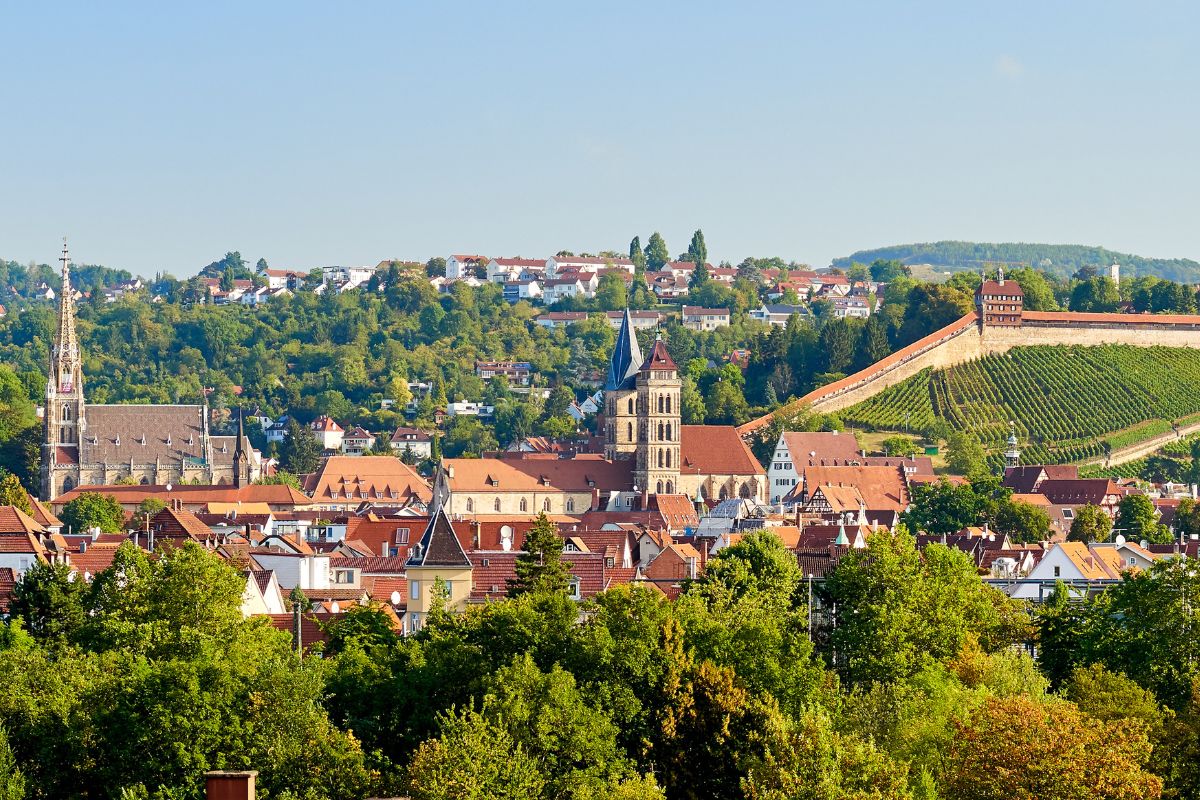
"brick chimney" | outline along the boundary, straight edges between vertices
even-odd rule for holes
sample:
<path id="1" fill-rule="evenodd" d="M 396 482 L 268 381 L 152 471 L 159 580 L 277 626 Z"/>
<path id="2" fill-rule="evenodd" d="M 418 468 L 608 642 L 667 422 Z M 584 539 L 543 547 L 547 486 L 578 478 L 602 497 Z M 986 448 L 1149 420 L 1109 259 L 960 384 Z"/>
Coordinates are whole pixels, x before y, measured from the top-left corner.
<path id="1" fill-rule="evenodd" d="M 206 783 L 206 800 L 255 800 L 255 786 L 257 771 L 210 771 L 205 773 Z"/>

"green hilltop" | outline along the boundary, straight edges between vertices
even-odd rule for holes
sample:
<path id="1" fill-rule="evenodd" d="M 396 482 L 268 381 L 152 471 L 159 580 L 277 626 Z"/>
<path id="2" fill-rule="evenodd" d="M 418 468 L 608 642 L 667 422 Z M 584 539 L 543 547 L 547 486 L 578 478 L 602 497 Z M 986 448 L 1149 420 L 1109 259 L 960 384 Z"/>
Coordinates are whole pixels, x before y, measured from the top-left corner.
<path id="1" fill-rule="evenodd" d="M 1108 250 L 1100 246 L 1023 243 L 981 243 L 958 241 L 940 241 L 931 243 L 904 244 L 857 251 L 849 256 L 834 259 L 833 266 L 845 269 L 854 263 L 869 264 L 877 260 L 898 260 L 908 265 L 927 264 L 949 271 L 976 270 L 989 263 L 1025 264 L 1059 277 L 1068 277 L 1084 267 L 1107 267 L 1112 264 L 1120 264 L 1123 276 L 1151 275 L 1181 282 L 1200 282 L 1200 262 L 1180 258 L 1172 259 L 1150 258 Z"/>
<path id="2" fill-rule="evenodd" d="M 1025 463 L 1070 463 L 1102 459 L 1107 451 L 1124 448 L 1200 421 L 1200 351 L 1184 348 L 1103 345 L 1097 346 L 1024 346 L 945 369 L 926 370 L 840 413 L 848 425 L 870 429 L 921 432 L 935 435 L 944 430 L 969 431 L 990 450 L 992 459 L 999 459 L 1012 421 L 1015 425 Z"/>

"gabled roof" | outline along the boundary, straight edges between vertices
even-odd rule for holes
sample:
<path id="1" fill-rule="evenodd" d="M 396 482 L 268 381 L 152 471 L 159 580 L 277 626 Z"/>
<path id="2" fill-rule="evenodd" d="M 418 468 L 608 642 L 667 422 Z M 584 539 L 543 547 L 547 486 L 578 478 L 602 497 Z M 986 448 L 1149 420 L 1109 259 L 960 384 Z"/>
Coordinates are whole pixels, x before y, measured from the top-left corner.
<path id="1" fill-rule="evenodd" d="M 608 377 L 605 386 L 606 391 L 633 388 L 637 372 L 642 362 L 642 356 L 628 307 L 619 330 L 610 363 Z"/>
<path id="2" fill-rule="evenodd" d="M 0 506 L 0 534 L 36 534 L 45 533 L 45 528 L 27 514 L 14 505 Z"/>
<path id="3" fill-rule="evenodd" d="M 976 294 L 983 296 L 1019 296 L 1023 297 L 1023 291 L 1019 284 L 1013 280 L 995 281 L 997 280 L 985 280 L 977 290 Z"/>
<path id="4" fill-rule="evenodd" d="M 684 474 L 723 475 L 765 475 L 763 469 L 734 426 L 714 425 L 680 425 L 680 471 Z"/>
<path id="5" fill-rule="evenodd" d="M 781 435 L 798 472 L 802 465 L 812 459 L 834 459 L 859 460 L 862 456 L 854 433 L 826 432 L 786 432 Z"/>
<path id="6" fill-rule="evenodd" d="M 418 545 L 412 549 L 405 566 L 409 568 L 418 567 L 454 567 L 470 569 L 472 565 L 456 535 L 450 520 L 443 508 L 439 508 L 434 512 Z"/>
<path id="7" fill-rule="evenodd" d="M 318 502 L 382 499 L 409 499 L 414 497 L 426 503 L 431 497 L 430 487 L 413 468 L 394 456 L 332 456 L 325 461 L 317 472 L 306 476 L 304 489 Z"/>
<path id="8" fill-rule="evenodd" d="M 640 371 L 659 370 L 677 370 L 678 368 L 668 352 L 665 344 L 661 338 L 656 339 L 651 352 L 640 367 Z"/>

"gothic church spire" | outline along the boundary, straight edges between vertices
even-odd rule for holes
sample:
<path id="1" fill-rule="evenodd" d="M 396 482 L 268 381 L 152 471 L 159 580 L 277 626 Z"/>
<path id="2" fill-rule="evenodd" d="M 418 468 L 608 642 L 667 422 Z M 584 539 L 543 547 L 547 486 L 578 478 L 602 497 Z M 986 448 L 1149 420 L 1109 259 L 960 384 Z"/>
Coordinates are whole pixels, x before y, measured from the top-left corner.
<path id="1" fill-rule="evenodd" d="M 58 326 L 51 351 L 50 376 L 50 390 L 58 394 L 70 394 L 81 390 L 81 360 L 75 325 L 75 312 L 73 291 L 70 283 L 69 254 L 65 237 L 60 258 L 61 263 L 62 285 L 59 306 Z"/>
<path id="2" fill-rule="evenodd" d="M 605 390 L 610 391 L 632 388 L 643 359 L 634 328 L 629 308 L 627 306 L 622 320 L 610 364 Z"/>

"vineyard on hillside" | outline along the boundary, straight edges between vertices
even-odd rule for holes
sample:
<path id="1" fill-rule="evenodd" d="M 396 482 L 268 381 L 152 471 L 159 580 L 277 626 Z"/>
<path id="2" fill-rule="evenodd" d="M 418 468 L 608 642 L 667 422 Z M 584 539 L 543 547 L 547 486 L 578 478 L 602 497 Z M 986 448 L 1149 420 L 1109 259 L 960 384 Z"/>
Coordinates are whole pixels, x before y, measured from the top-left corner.
<path id="1" fill-rule="evenodd" d="M 1200 421 L 1200 351 L 1183 348 L 1146 348 L 1124 345 L 1066 347 L 1052 346 L 1021 347 L 942 370 L 926 370 L 841 413 L 845 423 L 874 430 L 936 431 L 939 427 L 973 432 L 996 457 L 1003 448 L 1011 420 L 1015 423 L 1025 463 L 1067 463 L 1104 457 L 1107 449 L 1119 449 L 1173 430 L 1173 425 L 1187 425 Z"/>

